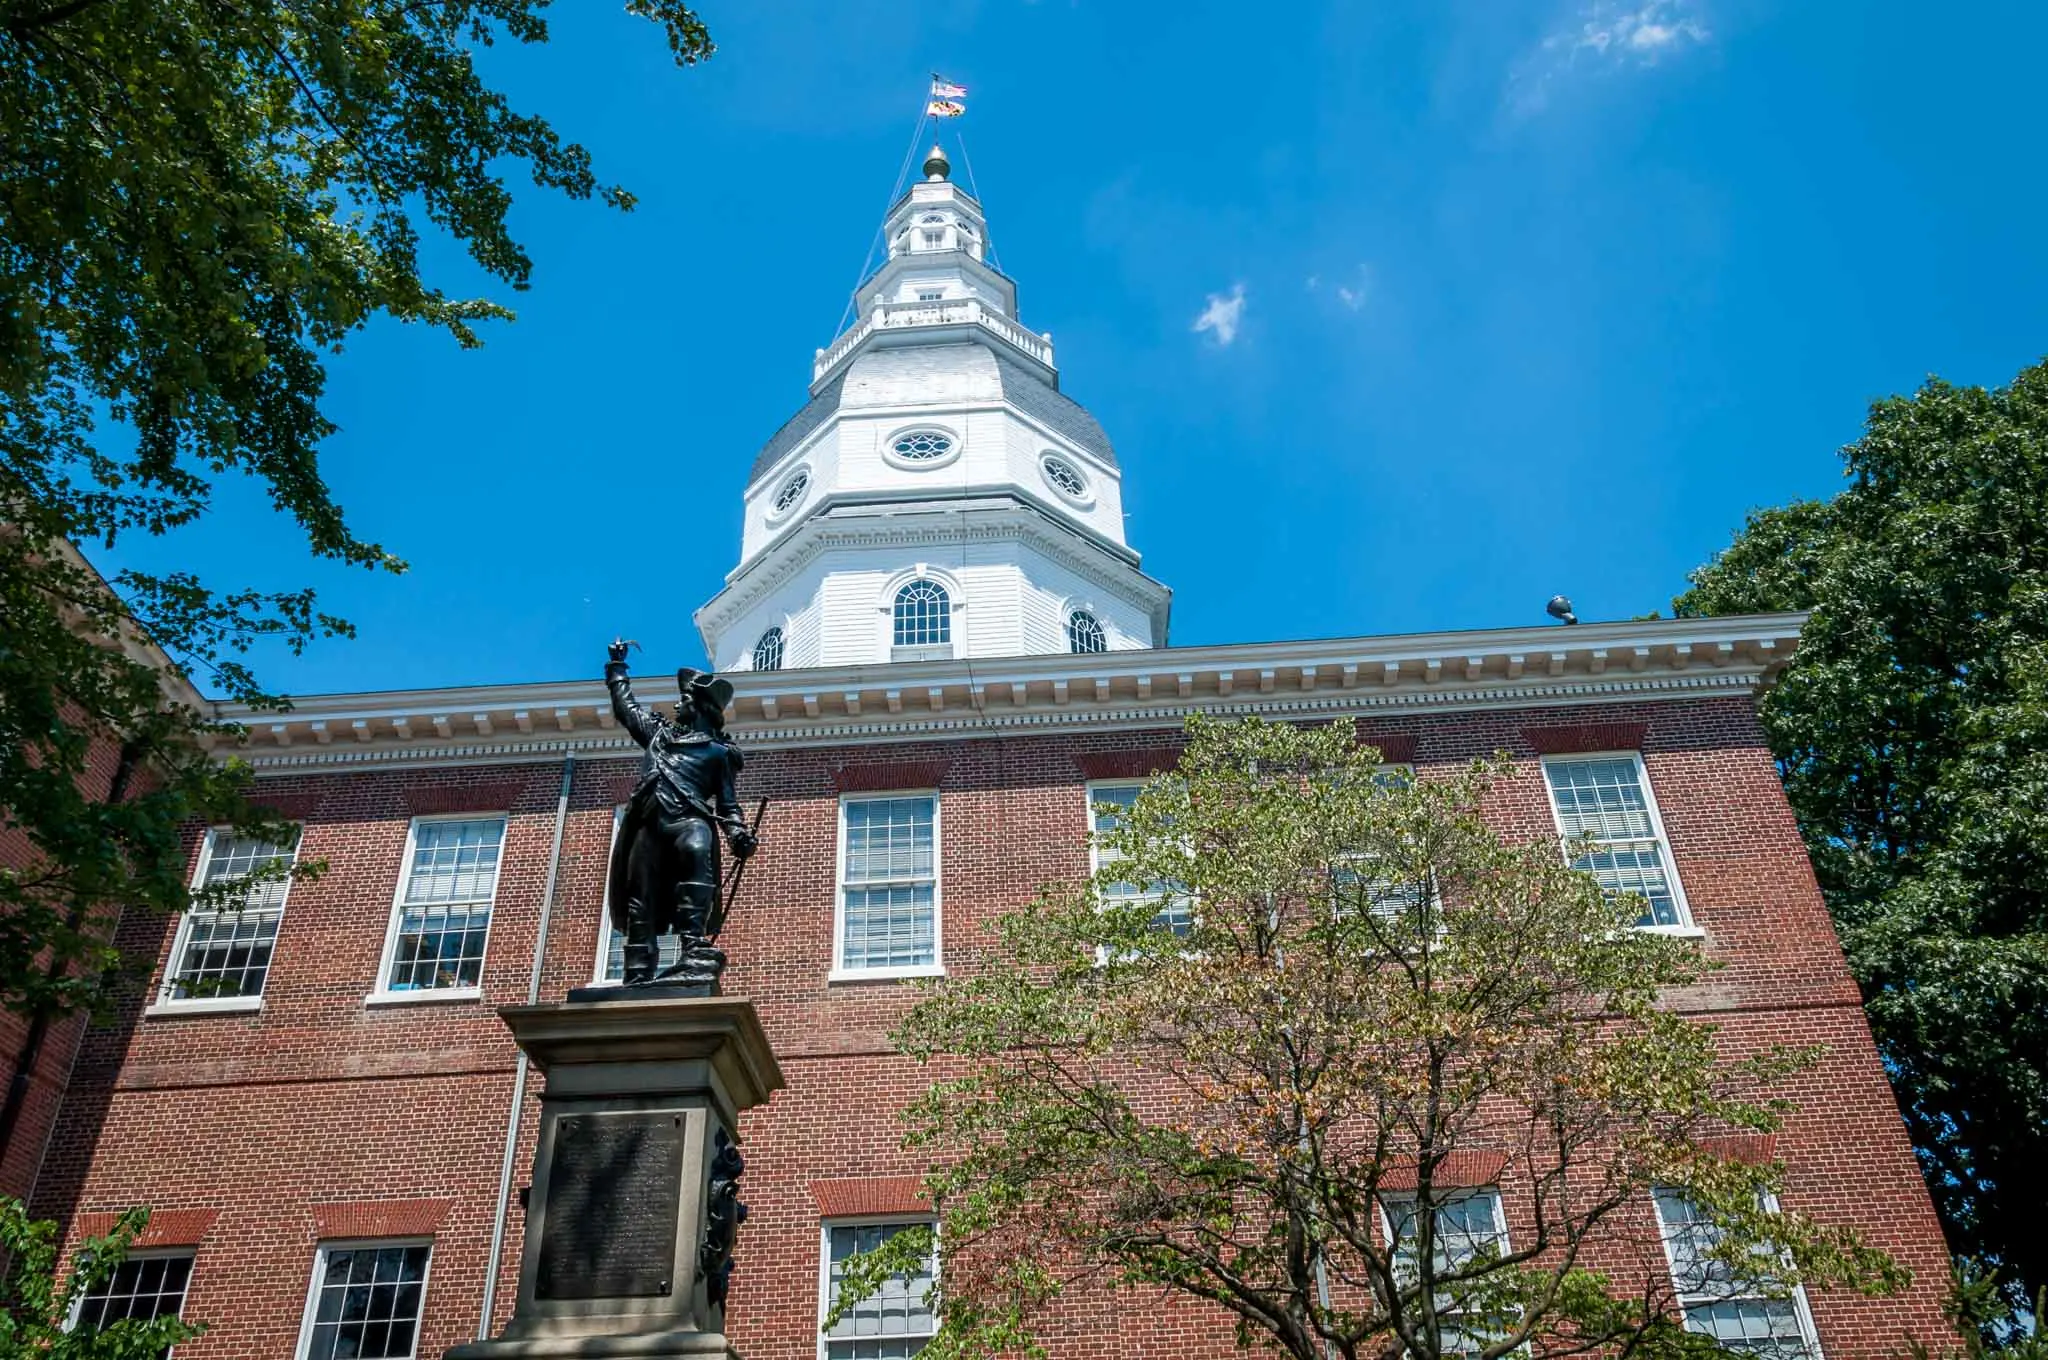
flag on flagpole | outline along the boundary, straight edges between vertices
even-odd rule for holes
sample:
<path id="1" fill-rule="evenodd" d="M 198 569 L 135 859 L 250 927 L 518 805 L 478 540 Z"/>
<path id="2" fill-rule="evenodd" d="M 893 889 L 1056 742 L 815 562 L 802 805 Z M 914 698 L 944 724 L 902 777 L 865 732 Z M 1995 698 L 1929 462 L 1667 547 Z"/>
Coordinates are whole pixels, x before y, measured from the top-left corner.
<path id="1" fill-rule="evenodd" d="M 966 111 L 963 103 L 948 99 L 934 98 L 928 103 L 927 114 L 932 117 L 949 118 L 961 116 Z"/>
<path id="2" fill-rule="evenodd" d="M 949 100 L 958 100 L 964 98 L 968 92 L 966 87 L 955 84 L 935 75 L 932 81 L 930 94 L 934 99 Z"/>

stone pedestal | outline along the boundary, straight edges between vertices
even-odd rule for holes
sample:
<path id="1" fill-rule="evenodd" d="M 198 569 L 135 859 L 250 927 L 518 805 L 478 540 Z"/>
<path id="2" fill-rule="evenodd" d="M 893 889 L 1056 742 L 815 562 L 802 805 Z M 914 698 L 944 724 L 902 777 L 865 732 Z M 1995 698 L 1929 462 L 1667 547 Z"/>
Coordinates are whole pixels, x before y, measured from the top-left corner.
<path id="1" fill-rule="evenodd" d="M 642 993 L 614 987 L 596 998 L 502 1009 L 517 1042 L 546 1077 L 514 1316 L 499 1337 L 448 1350 L 447 1360 L 540 1360 L 544 1357 L 731 1358 L 724 1332 L 720 1238 L 730 1245 L 738 1113 L 766 1100 L 784 1082 L 752 1005 L 745 998 Z"/>

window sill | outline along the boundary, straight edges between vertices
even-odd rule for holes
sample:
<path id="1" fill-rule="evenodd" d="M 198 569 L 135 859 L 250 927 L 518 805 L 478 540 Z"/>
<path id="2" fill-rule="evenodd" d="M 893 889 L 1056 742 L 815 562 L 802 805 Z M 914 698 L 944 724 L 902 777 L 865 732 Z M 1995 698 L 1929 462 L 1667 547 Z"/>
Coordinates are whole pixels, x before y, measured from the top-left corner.
<path id="1" fill-rule="evenodd" d="M 259 995 L 209 998 L 167 999 L 156 1002 L 145 1009 L 144 1018 L 160 1018 L 217 1014 L 252 1013 L 262 1010 L 263 998 Z"/>
<path id="2" fill-rule="evenodd" d="M 946 971 L 942 963 L 900 968 L 854 969 L 833 969 L 828 973 L 827 984 L 856 983 L 946 976 Z"/>
<path id="3" fill-rule="evenodd" d="M 477 1002 L 482 999 L 481 989 L 476 987 L 462 988 L 422 989 L 414 991 L 390 992 L 374 992 L 365 996 L 362 1003 L 367 1007 L 400 1006 L 423 1004 Z"/>
<path id="4" fill-rule="evenodd" d="M 1640 926 L 1632 928 L 1640 933 L 1658 935 L 1673 938 L 1697 940 L 1705 941 L 1708 932 L 1696 925 L 1682 924 L 1680 925 L 1662 925 Z"/>

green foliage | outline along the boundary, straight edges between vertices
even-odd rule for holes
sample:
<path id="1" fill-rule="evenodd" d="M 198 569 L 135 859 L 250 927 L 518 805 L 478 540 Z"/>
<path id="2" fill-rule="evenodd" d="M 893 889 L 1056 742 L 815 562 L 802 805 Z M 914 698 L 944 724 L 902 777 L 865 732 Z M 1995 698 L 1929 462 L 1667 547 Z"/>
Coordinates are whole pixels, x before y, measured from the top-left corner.
<path id="1" fill-rule="evenodd" d="M 1794 608 L 1814 611 L 1792 662 L 1762 704 L 1762 717 L 1953 1248 L 1999 1266 L 2011 1305 L 2048 1286 L 2048 1236 L 2040 1232 L 2040 1207 L 2048 1203 L 2048 709 L 2048 363 L 1995 392 L 1930 381 L 1914 396 L 1875 403 L 1864 436 L 1844 450 L 1850 485 L 1833 499 L 1754 513 L 1729 550 L 1698 571 L 1675 607 L 1688 616 Z"/>
<path id="2" fill-rule="evenodd" d="M 1813 1055 L 1776 1049 L 1737 1061 L 1718 1055 L 1714 1030 L 1661 1009 L 1659 998 L 1705 972 L 1691 943 L 1630 928 L 1642 909 L 1566 866 L 1554 841 L 1505 844 L 1480 815 L 1502 763 L 1422 782 L 1387 777 L 1347 728 L 1193 721 L 1178 771 L 1151 782 L 1104 841 L 1106 867 L 1087 883 L 1049 886 L 1032 905 L 1005 915 L 981 967 L 929 985 L 895 1037 L 936 1079 L 909 1112 L 909 1143 L 931 1162 L 927 1186 L 939 1212 L 941 1333 L 924 1354 L 948 1358 L 1030 1348 L 1036 1319 L 1077 1280 L 1206 1299 L 1237 1321 L 1240 1339 L 1307 1360 L 1407 1352 L 1420 1358 L 1625 1348 L 1642 1355 L 1701 1355 L 1715 1346 L 1675 1321 L 1668 1283 L 1611 1282 L 1591 1264 L 1590 1243 L 1632 1239 L 1657 1254 L 1650 1189 L 1686 1190 L 1726 1234 L 1716 1255 L 1762 1292 L 1806 1283 L 1886 1292 L 1904 1273 L 1849 1232 L 1760 1208 L 1777 1170 L 1716 1158 L 1702 1144 L 1714 1134 L 1777 1128 L 1783 1109 L 1768 1088 Z M 1501 1163 L 1516 1223 L 1507 1248 L 1460 1253 L 1437 1240 L 1436 1211 L 1462 1193 L 1454 1167 L 1475 1156 Z M 906 1232 L 855 1268 L 843 1300 L 913 1266 L 930 1243 Z M 1413 1222 L 1412 1252 L 1391 1249 L 1386 1224 Z M 1160 928 L 1161 906 L 1183 909 L 1186 934 Z M 1150 900 L 1117 895 L 1116 882 L 1149 886 Z"/>
<path id="3" fill-rule="evenodd" d="M 172 1345 L 200 1334 L 205 1329 L 170 1317 L 144 1322 L 124 1319 L 97 1330 L 66 1330 L 79 1298 L 111 1277 L 146 1224 L 148 1213 L 138 1208 L 123 1215 L 109 1235 L 80 1244 L 69 1276 L 59 1283 L 57 1224 L 30 1219 L 22 1203 L 0 1196 L 0 1251 L 9 1263 L 4 1281 L 0 1281 L 0 1360 L 159 1360 Z"/>
<path id="4" fill-rule="evenodd" d="M 2048 1360 L 2048 1332 L 2042 1331 L 2041 1320 L 2048 1309 L 2048 1289 L 2037 1293 L 2030 1307 L 2016 1309 L 2010 1301 L 2010 1291 L 2002 1287 L 1995 1272 L 1968 1258 L 1958 1260 L 1942 1311 L 1963 1341 L 1958 1349 L 1938 1352 L 1917 1339 L 1908 1339 L 1906 1350 L 1911 1360 Z"/>
<path id="5" fill-rule="evenodd" d="M 250 823 L 245 773 L 209 765 L 200 746 L 221 734 L 167 678 L 149 643 L 238 701 L 271 704 L 245 659 L 259 638 L 291 647 L 351 631 L 304 590 L 222 589 L 184 573 L 123 572 L 105 584 L 66 548 L 187 526 L 208 511 L 216 481 L 232 473 L 252 478 L 301 529 L 314 556 L 376 570 L 403 571 L 399 558 L 352 533 L 322 476 L 324 357 L 377 316 L 440 327 L 465 346 L 477 343 L 476 322 L 511 315 L 496 301 L 452 298 L 422 276 L 416 251 L 424 230 L 446 231 L 494 281 L 525 288 L 533 265 L 508 228 L 508 172 L 521 169 L 539 187 L 628 209 L 632 196 L 596 180 L 588 153 L 490 88 L 476 66 L 476 50 L 497 41 L 546 42 L 543 0 L 0 0 L 0 810 L 0 827 L 26 838 L 29 863 L 0 870 L 0 1005 L 43 1015 L 90 1003 L 100 990 L 106 919 L 123 906 L 176 910 L 187 904 L 176 832 L 189 817 Z M 628 11 L 660 24 L 680 65 L 710 55 L 708 33 L 681 0 L 629 0 Z M 120 761 L 92 749 L 96 736 L 126 746 Z M 110 777 L 132 796 L 117 807 L 103 795 Z"/>

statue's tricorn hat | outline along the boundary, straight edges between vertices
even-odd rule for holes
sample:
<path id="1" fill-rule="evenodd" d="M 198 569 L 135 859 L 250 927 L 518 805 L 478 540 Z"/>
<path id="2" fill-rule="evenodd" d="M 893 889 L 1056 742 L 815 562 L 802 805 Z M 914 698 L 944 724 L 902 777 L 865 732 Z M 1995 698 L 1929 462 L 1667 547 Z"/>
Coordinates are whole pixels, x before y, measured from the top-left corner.
<path id="1" fill-rule="evenodd" d="M 677 671 L 677 682 L 681 696 L 694 702 L 703 704 L 720 713 L 731 703 L 734 687 L 726 679 L 686 666 Z"/>

